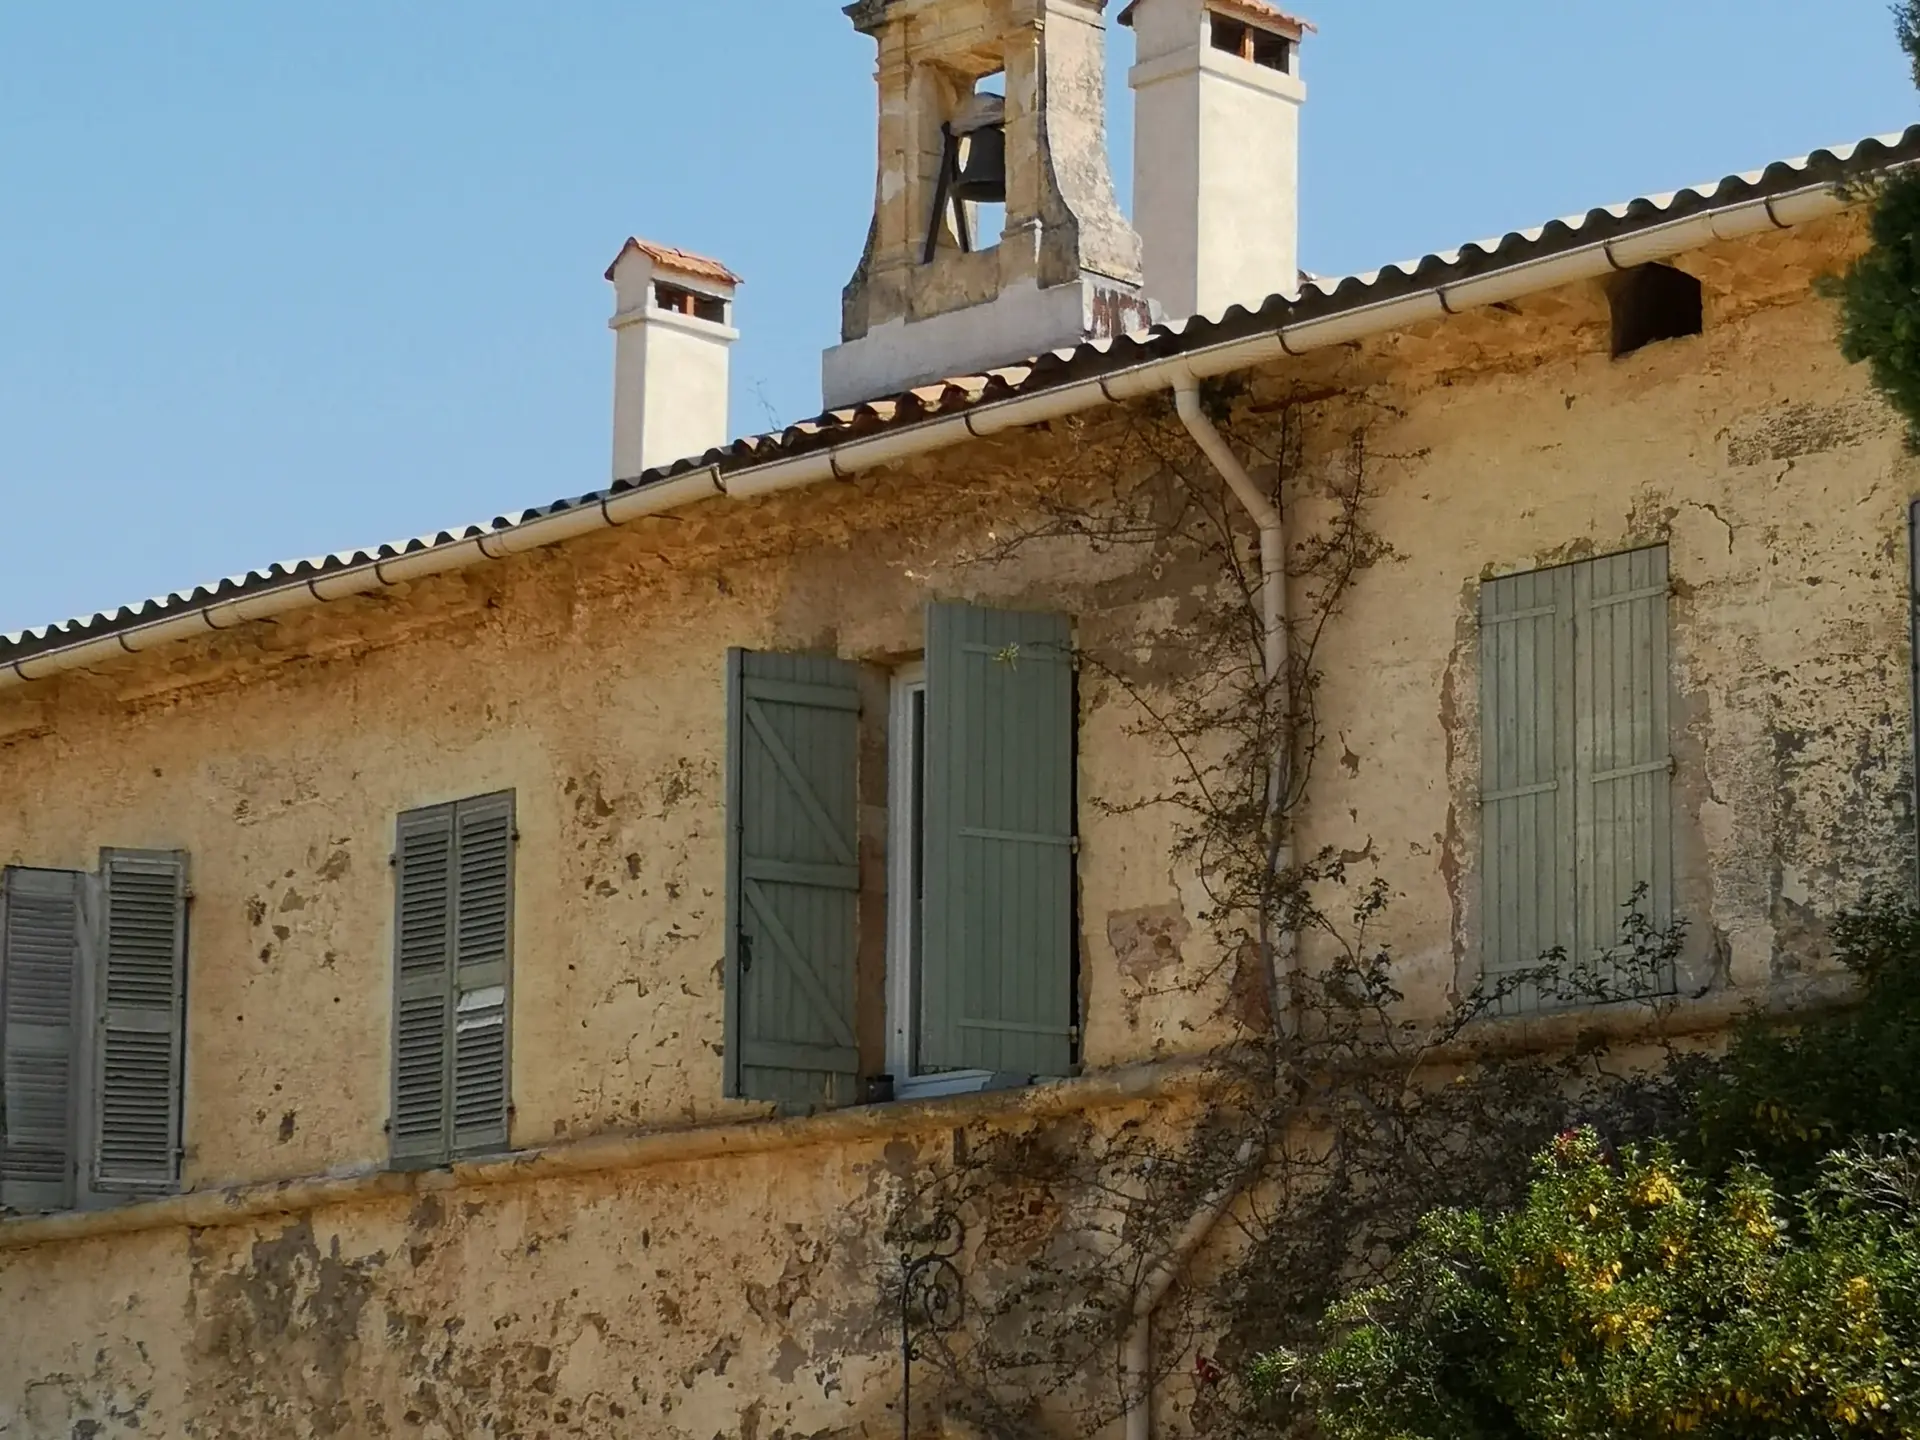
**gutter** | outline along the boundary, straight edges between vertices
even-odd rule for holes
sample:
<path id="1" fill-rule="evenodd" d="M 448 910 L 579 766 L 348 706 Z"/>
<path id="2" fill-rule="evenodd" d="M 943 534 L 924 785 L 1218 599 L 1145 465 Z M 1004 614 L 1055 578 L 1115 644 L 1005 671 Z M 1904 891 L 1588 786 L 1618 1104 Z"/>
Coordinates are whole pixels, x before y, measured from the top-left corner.
<path id="1" fill-rule="evenodd" d="M 498 559 L 719 497 L 748 499 L 858 474 L 946 447 L 1168 390 L 1178 378 L 1208 379 L 1664 259 L 1706 244 L 1798 225 L 1836 213 L 1848 204 L 1829 180 L 1696 215 L 1453 282 L 1441 281 L 1406 295 L 1357 306 L 1239 339 L 1126 366 L 1105 375 L 977 406 L 966 412 L 844 442 L 804 455 L 728 470 L 717 464 L 525 520 L 514 525 L 223 600 L 213 599 L 190 610 L 0 663 L 0 690 L 212 632 Z"/>

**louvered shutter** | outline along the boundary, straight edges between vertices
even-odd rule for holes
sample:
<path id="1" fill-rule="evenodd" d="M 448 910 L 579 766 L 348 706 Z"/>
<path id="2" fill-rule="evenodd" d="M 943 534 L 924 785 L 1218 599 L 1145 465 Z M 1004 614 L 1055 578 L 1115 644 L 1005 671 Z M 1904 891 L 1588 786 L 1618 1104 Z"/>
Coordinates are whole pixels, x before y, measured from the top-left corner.
<path id="1" fill-rule="evenodd" d="M 446 1116 L 450 1091 L 452 1003 L 455 809 L 448 805 L 405 813 L 399 817 L 395 860 L 396 882 L 393 1047 L 393 1093 L 390 1124 L 391 1153 L 396 1164 L 441 1164 L 451 1158 Z"/>
<path id="2" fill-rule="evenodd" d="M 1539 1007 L 1538 984 L 1513 980 L 1516 972 L 1537 972 L 1548 952 L 1558 949 L 1574 955 L 1577 947 L 1575 821 L 1574 579 L 1570 566 L 1488 581 L 1481 589 L 1482 883 L 1484 966 L 1502 993 L 1501 1010 L 1511 1014 Z"/>
<path id="3" fill-rule="evenodd" d="M 93 1184 L 99 1191 L 144 1193 L 171 1189 L 178 1179 L 186 975 L 187 857 L 177 852 L 107 850 L 102 854 L 102 933 L 95 1077 Z"/>
<path id="4" fill-rule="evenodd" d="M 859 877 L 858 766 L 860 704 L 857 667 L 831 658 L 734 650 L 729 654 L 727 1094 L 796 1108 L 841 1105 L 854 1100 L 859 1067 L 856 1026 Z"/>
<path id="5" fill-rule="evenodd" d="M 452 1148 L 456 1155 L 496 1153 L 508 1147 L 510 985 L 513 908 L 513 795 L 501 794 L 460 802 L 456 814 Z"/>
<path id="6" fill-rule="evenodd" d="M 1668 550 L 1659 546 L 1574 565 L 1577 825 L 1578 931 L 1582 953 L 1596 960 L 1618 949 L 1629 906 L 1644 886 L 1644 916 L 1659 931 L 1672 925 L 1671 830 L 1668 643 Z M 1622 989 L 1671 991 L 1675 978 L 1671 970 L 1653 977 L 1616 973 L 1613 982 Z"/>
<path id="7" fill-rule="evenodd" d="M 65 1210 L 74 1205 L 78 1162 L 76 1148 L 86 933 L 83 912 L 84 876 L 73 872 L 13 868 L 0 881 L 0 1208 L 25 1213 Z"/>
<path id="8" fill-rule="evenodd" d="M 928 1070 L 980 1070 L 1029 1076 L 1065 1076 L 1074 1063 L 1073 922 L 1075 700 L 1070 619 L 1065 617 L 937 603 L 928 613 L 924 940 L 921 1057 Z"/>

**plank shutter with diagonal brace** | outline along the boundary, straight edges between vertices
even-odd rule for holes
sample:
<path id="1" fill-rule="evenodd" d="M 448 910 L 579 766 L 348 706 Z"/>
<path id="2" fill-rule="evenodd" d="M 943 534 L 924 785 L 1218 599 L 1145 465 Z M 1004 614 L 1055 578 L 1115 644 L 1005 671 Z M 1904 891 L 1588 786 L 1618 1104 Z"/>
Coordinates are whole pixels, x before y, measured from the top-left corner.
<path id="1" fill-rule="evenodd" d="M 74 1205 L 78 1168 L 76 1136 L 81 1083 L 83 973 L 88 949 L 82 899 L 87 877 L 75 872 L 9 868 L 0 882 L 0 1207 L 26 1214 L 62 1210 Z"/>
<path id="2" fill-rule="evenodd" d="M 187 857 L 179 852 L 109 850 L 102 853 L 102 951 L 94 1117 L 94 1188 L 104 1192 L 143 1193 L 169 1191 L 178 1180 L 186 977 Z"/>
<path id="3" fill-rule="evenodd" d="M 859 1061 L 855 1019 L 859 892 L 858 758 L 860 705 L 857 667 L 831 658 L 734 650 L 729 653 L 726 1094 L 798 1109 L 848 1104 L 855 1098 Z"/>
<path id="4" fill-rule="evenodd" d="M 978 1070 L 1025 1076 L 1070 1075 L 1075 1045 L 1073 906 L 1075 699 L 1070 618 L 938 603 L 929 609 L 927 650 L 926 859 L 921 1057 L 931 1070 Z"/>

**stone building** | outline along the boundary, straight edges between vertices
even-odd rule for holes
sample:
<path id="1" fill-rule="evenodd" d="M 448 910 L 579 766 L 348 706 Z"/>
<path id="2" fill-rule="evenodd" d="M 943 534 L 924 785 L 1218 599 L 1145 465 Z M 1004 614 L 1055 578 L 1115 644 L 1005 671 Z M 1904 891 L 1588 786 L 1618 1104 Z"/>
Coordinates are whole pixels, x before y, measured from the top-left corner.
<path id="1" fill-rule="evenodd" d="M 967 1134 L 1063 1115 L 1147 1118 L 1189 1102 L 1208 1056 L 1275 1019 L 1247 956 L 1224 953 L 1204 868 L 1180 842 L 1180 759 L 1141 708 L 1195 677 L 1191 627 L 1227 594 L 1316 625 L 1315 766 L 1289 842 L 1391 896 L 1379 922 L 1415 1008 L 1553 952 L 1599 953 L 1632 896 L 1689 927 L 1661 1024 L 1695 1033 L 1820 990 L 1824 919 L 1875 884 L 1906 884 L 1914 845 L 1910 506 L 1920 484 L 1897 423 L 1839 356 L 1816 283 L 1864 243 L 1839 182 L 1920 157 L 1920 132 L 1846 147 L 1336 282 L 1298 274 L 1293 183 L 1305 25 L 1255 0 L 1139 0 L 1140 214 L 1120 215 L 1101 129 L 1102 0 L 863 0 L 849 12 L 880 48 L 877 210 L 815 421 L 728 444 L 723 406 L 735 276 L 699 256 L 634 241 L 617 258 L 615 469 L 605 488 L 494 523 L 251 574 L 0 641 L 0 1079 L 0 1437 L 807 1436 L 898 1434 L 902 1372 L 886 1221 L 900 1183 Z M 1228 519 L 1246 583 L 1166 536 L 1130 544 L 1061 518 L 1161 513 L 1188 495 Z M 1361 480 L 1372 558 L 1333 614 L 1317 614 L 1304 559 Z M 1541 1045 L 1612 1020 L 1527 986 L 1480 1033 Z M 1113 1433 L 1186 1433 L 1191 1367 L 1178 1355 Z"/>

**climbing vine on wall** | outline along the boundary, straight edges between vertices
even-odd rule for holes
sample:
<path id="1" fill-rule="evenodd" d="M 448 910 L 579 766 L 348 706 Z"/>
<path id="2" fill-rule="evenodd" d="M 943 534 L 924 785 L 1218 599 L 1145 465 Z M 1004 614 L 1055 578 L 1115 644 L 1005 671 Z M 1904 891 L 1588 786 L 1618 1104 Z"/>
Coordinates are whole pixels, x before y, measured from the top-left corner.
<path id="1" fill-rule="evenodd" d="M 1517 985 L 1555 984 L 1571 999 L 1618 999 L 1670 965 L 1683 938 L 1623 915 L 1622 953 L 1604 975 L 1551 954 L 1535 970 L 1459 994 L 1440 1011 L 1407 1003 L 1394 953 L 1379 937 L 1391 903 L 1385 884 L 1338 852 L 1285 856 L 1326 740 L 1319 704 L 1326 637 L 1356 587 L 1395 558 L 1367 521 L 1380 472 L 1406 458 L 1375 452 L 1372 438 L 1387 405 L 1367 393 L 1333 388 L 1264 401 L 1223 389 L 1206 396 L 1211 419 L 1284 504 L 1288 527 L 1289 650 L 1283 674 L 1265 673 L 1259 556 L 1253 528 L 1168 408 L 1132 416 L 1133 478 L 1113 477 L 1093 495 L 1044 501 L 1040 522 L 996 538 L 977 560 L 992 565 L 1034 544 L 1067 541 L 1099 557 L 1125 551 L 1128 573 L 1151 573 L 1184 599 L 1151 625 L 1083 623 L 1080 673 L 1125 713 L 1131 735 L 1166 758 L 1166 783 L 1146 794 L 1087 798 L 1110 816 L 1166 817 L 1174 869 L 1195 877 L 1205 941 L 1180 963 L 1134 979 L 1138 1007 L 1180 996 L 1227 1031 L 1179 1093 L 1146 1104 L 966 1128 L 901 1186 L 893 1233 L 904 1256 L 936 1216 L 960 1216 L 966 1236 L 964 1319 L 917 1343 L 915 1390 L 955 1434 L 1095 1436 L 1153 1391 L 1178 1384 L 1195 1422 L 1220 1437 L 1282 1434 L 1301 1417 L 1288 1395 L 1239 1383 L 1254 1354 L 1305 1335 L 1346 1280 L 1382 1269 L 1433 1203 L 1509 1202 L 1523 1192 L 1529 1158 L 1551 1135 L 1582 1119 L 1629 1137 L 1671 1122 L 1672 1086 L 1613 1065 L 1602 1044 L 1555 1056 L 1470 1054 L 1463 1042 Z M 1165 1275 L 1196 1215 L 1229 1200 L 1211 1270 L 1185 1268 L 1153 1313 L 1148 1370 L 1126 1363 L 1142 1297 Z M 1309 964 L 1287 966 L 1280 935 L 1301 936 Z"/>

